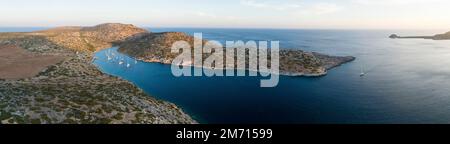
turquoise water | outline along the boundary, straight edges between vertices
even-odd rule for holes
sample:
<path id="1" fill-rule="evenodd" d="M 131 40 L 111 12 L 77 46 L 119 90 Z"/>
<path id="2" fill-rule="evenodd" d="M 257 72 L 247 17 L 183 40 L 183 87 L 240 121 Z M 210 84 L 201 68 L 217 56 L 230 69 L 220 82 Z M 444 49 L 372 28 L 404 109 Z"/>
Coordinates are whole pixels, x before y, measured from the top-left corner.
<path id="1" fill-rule="evenodd" d="M 414 40 L 394 40 L 386 38 L 392 33 L 397 33 L 401 35 L 431 35 L 445 31 L 378 31 L 356 30 L 286 30 L 264 29 L 195 29 L 173 28 L 150 29 L 154 32 L 171 31 L 181 31 L 189 33 L 202 32 L 205 38 L 222 41 L 227 40 L 279 40 L 282 48 L 291 48 L 319 52 L 332 55 L 351 55 L 357 57 L 356 60 L 329 71 L 327 76 L 315 78 L 281 76 L 279 85 L 274 88 L 259 88 L 260 77 L 183 77 L 179 78 L 172 76 L 169 65 L 139 62 L 135 65 L 134 60 L 123 56 L 131 64 L 130 68 L 116 63 L 106 62 L 105 50 L 96 54 L 99 59 L 94 63 L 104 72 L 124 78 L 134 83 L 152 96 L 175 103 L 200 122 L 205 123 L 274 123 L 278 124 L 293 123 L 450 123 L 450 41 Z M 362 79 L 359 75 L 362 66 L 368 74 Z"/>

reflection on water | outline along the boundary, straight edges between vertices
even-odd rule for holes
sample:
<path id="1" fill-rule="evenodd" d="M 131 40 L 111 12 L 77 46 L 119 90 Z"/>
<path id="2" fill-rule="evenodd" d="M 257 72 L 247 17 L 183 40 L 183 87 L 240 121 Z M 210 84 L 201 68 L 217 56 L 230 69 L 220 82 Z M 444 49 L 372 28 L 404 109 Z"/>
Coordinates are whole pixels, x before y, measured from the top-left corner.
<path id="1" fill-rule="evenodd" d="M 205 38 L 222 41 L 229 40 L 271 40 L 279 40 L 282 48 L 295 48 L 335 55 L 349 55 L 356 56 L 357 60 L 339 67 L 330 71 L 327 76 L 317 78 L 295 77 L 281 77 L 279 87 L 271 88 L 259 88 L 259 77 L 173 77 L 169 65 L 139 62 L 135 64 L 133 59 L 116 52 L 125 62 L 132 64 L 128 68 L 115 62 L 107 62 L 108 49 L 95 54 L 100 59 L 94 62 L 104 72 L 124 78 L 134 83 L 152 96 L 175 103 L 181 107 L 196 119 L 204 123 L 446 123 L 450 121 L 450 41 L 414 40 L 394 40 L 387 38 L 390 34 L 400 32 L 377 31 L 292 30 L 220 29 L 151 29 L 155 31 L 183 31 L 188 33 L 202 32 Z M 417 32 L 409 31 L 402 35 L 429 35 L 440 32 Z M 364 78 L 359 76 L 363 67 L 367 74 Z"/>

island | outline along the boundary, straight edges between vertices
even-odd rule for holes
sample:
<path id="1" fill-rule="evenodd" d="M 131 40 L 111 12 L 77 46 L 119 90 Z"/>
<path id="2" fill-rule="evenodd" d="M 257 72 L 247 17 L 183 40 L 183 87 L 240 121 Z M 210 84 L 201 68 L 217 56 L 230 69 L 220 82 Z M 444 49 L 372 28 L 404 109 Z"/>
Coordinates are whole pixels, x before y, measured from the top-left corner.
<path id="1" fill-rule="evenodd" d="M 423 39 L 440 40 L 450 40 L 450 32 L 446 32 L 448 33 L 433 35 L 435 36 L 400 36 L 396 34 L 393 34 L 389 36 L 389 38 L 394 39 Z"/>
<path id="2" fill-rule="evenodd" d="M 147 94 L 133 84 L 120 78 L 103 73 L 92 63 L 95 52 L 115 46 L 119 46 L 119 52 L 123 53 L 140 60 L 147 62 L 156 62 L 166 64 L 170 64 L 177 54 L 170 52 L 172 43 L 179 40 L 193 42 L 193 37 L 184 33 L 176 32 L 153 33 L 147 30 L 128 24 L 108 23 L 90 27 L 59 27 L 46 30 L 30 32 L 0 33 L 0 124 L 15 124 L 26 123 L 49 124 L 61 123 L 68 124 L 133 124 L 137 123 L 148 124 L 194 124 L 198 123 L 173 103 L 157 99 Z M 355 58 L 351 56 L 331 56 L 323 54 L 298 50 L 280 50 L 280 71 L 282 75 L 297 76 L 324 76 L 328 70 L 347 62 L 353 61 Z"/>

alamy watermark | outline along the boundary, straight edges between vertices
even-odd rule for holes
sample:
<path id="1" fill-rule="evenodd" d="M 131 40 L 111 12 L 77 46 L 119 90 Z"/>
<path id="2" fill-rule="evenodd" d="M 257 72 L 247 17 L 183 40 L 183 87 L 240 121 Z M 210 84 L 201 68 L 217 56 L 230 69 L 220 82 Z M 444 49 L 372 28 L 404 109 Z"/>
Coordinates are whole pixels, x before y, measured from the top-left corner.
<path id="1" fill-rule="evenodd" d="M 172 74 L 177 77 L 186 76 L 206 76 L 210 77 L 215 76 L 246 76 L 246 72 L 243 70 L 248 70 L 248 76 L 258 76 L 258 72 L 261 77 L 270 77 L 270 78 L 261 80 L 260 87 L 276 87 L 279 82 L 279 41 L 255 41 L 249 41 L 245 42 L 240 40 L 234 41 L 226 41 L 226 46 L 224 47 L 219 41 L 203 41 L 202 33 L 194 33 L 194 43 L 193 50 L 188 41 L 178 41 L 172 44 L 171 53 L 181 53 L 172 61 Z M 192 71 L 193 67 L 198 67 Z M 268 48 L 269 42 L 270 44 L 270 48 Z"/>

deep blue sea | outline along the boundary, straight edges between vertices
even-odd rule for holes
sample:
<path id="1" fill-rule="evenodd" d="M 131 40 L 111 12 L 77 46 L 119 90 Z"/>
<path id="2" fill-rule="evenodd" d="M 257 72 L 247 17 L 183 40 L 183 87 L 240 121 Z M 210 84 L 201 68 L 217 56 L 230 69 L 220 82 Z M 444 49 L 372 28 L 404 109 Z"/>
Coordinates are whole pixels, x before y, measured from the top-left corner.
<path id="1" fill-rule="evenodd" d="M 30 32 L 35 31 L 48 29 L 49 28 L 39 27 L 0 27 L 0 32 Z"/>
<path id="2" fill-rule="evenodd" d="M 432 35 L 446 31 L 380 30 L 292 30 L 270 29 L 216 29 L 158 28 L 152 32 L 179 31 L 191 34 L 195 32 L 203 32 L 203 37 L 212 40 L 279 40 L 282 48 L 298 49 L 319 52 L 331 55 L 356 56 L 356 60 L 329 71 L 327 76 L 313 78 L 307 77 L 293 77 L 281 76 L 279 86 L 272 88 L 259 88 L 261 77 L 176 77 L 172 76 L 170 65 L 139 62 L 135 65 L 133 59 L 125 58 L 132 64 L 130 68 L 111 62 L 106 62 L 105 50 L 96 54 L 99 59 L 94 63 L 104 72 L 121 77 L 134 83 L 150 95 L 160 99 L 175 103 L 201 123 L 264 123 L 287 124 L 294 123 L 298 124 L 307 123 L 442 123 L 450 123 L 450 41 L 438 41 L 418 39 L 391 39 L 387 38 L 390 34 L 395 33 L 402 35 Z M 364 77 L 359 77 L 362 67 L 368 74 Z"/>

